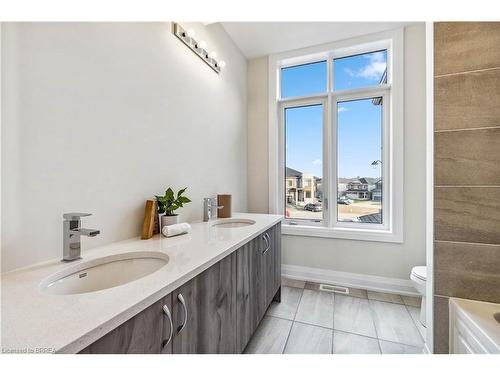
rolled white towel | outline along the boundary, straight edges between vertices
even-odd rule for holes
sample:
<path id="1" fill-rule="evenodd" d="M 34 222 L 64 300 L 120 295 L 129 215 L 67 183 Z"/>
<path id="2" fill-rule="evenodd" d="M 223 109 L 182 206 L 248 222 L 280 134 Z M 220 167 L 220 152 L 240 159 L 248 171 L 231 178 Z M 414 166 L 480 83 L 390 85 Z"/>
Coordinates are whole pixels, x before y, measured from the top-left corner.
<path id="1" fill-rule="evenodd" d="M 164 236 L 169 237 L 176 236 L 181 234 L 188 233 L 191 231 L 191 226 L 187 223 L 178 223 L 180 224 L 176 224 L 165 226 L 162 228 L 162 232 Z"/>

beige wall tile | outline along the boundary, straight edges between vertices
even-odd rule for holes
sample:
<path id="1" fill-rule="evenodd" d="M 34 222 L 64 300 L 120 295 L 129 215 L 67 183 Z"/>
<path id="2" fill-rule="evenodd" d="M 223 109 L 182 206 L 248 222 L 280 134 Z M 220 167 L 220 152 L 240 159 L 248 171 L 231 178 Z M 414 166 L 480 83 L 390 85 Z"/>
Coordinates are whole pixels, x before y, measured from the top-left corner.
<path id="1" fill-rule="evenodd" d="M 434 25 L 434 45 L 435 73 L 436 75 L 460 72 L 495 67 L 500 67 L 500 22 L 441 22 Z"/>
<path id="2" fill-rule="evenodd" d="M 435 78 L 434 83 L 434 124 L 436 130 L 457 129 L 500 126 L 500 69 L 477 72 Z"/>
<path id="3" fill-rule="evenodd" d="M 471 242 L 493 244 L 500 244 L 500 187 L 441 187 L 435 188 L 435 213 L 434 211 L 435 237 L 436 240 L 448 241 Z"/>
<path id="4" fill-rule="evenodd" d="M 436 294 L 464 298 L 468 298 L 492 302 L 500 302 L 500 245 L 491 245 L 436 241 L 434 247 L 434 267 L 435 277 L 434 282 Z"/>
<path id="5" fill-rule="evenodd" d="M 434 354 L 445 354 L 449 352 L 449 309 L 448 304 L 449 299 L 446 297 L 434 296 Z"/>
<path id="6" fill-rule="evenodd" d="M 441 132 L 435 133 L 434 144 L 435 142 L 435 160 L 434 164 L 435 168 L 435 185 L 500 185 L 500 128 L 465 131 Z"/>

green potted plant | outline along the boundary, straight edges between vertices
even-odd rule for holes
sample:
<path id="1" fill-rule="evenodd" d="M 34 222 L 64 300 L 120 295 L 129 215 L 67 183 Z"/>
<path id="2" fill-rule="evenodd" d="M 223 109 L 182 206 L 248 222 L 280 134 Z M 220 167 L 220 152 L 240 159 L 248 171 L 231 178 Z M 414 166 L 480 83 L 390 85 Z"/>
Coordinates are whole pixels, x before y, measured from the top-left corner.
<path id="1" fill-rule="evenodd" d="M 160 230 L 164 226 L 170 225 L 178 223 L 179 219 L 178 214 L 173 213 L 179 208 L 185 204 L 191 202 L 190 199 L 183 195 L 187 188 L 182 189 L 177 192 L 177 195 L 175 195 L 173 190 L 169 187 L 165 192 L 165 196 L 161 196 L 155 195 L 156 198 L 158 210 L 160 226 Z"/>

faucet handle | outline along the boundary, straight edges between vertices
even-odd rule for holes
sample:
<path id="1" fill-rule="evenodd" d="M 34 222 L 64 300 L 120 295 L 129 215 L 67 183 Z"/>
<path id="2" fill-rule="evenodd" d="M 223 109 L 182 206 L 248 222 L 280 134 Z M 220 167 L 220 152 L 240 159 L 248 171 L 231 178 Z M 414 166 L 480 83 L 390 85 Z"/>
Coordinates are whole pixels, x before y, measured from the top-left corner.
<path id="1" fill-rule="evenodd" d="M 73 213 L 65 213 L 63 214 L 63 218 L 66 220 L 72 220 L 70 221 L 78 220 L 82 217 L 90 216 L 93 214 L 87 213 L 71 212 Z"/>

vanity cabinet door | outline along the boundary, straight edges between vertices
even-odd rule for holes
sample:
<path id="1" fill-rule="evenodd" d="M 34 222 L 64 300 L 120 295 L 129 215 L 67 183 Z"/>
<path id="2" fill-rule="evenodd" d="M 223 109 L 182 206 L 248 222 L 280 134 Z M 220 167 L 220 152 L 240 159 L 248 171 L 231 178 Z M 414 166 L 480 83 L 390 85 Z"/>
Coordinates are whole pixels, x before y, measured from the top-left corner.
<path id="1" fill-rule="evenodd" d="M 264 270 L 263 256 L 262 254 L 265 249 L 263 235 L 260 235 L 240 248 L 236 253 L 237 273 L 237 286 L 236 309 L 237 318 L 236 322 L 237 340 L 237 349 L 239 354 L 243 351 L 256 329 L 266 310 Z"/>
<path id="2" fill-rule="evenodd" d="M 168 295 L 150 306 L 104 336 L 81 351 L 80 354 L 147 354 L 170 353 L 172 349 L 171 344 L 167 342 L 170 335 L 170 322 L 167 312 L 171 310 L 171 295 Z"/>
<path id="3" fill-rule="evenodd" d="M 173 353 L 186 354 L 190 353 L 201 354 L 236 353 L 236 254 L 234 253 L 223 259 L 177 289 L 172 296 L 174 329 L 173 348 Z"/>
<path id="4" fill-rule="evenodd" d="M 243 351 L 256 329 L 273 299 L 277 296 L 279 301 L 279 290 L 281 283 L 281 226 L 277 224 L 242 247 L 236 252 L 237 260 L 237 346 L 239 354 Z"/>
<path id="5" fill-rule="evenodd" d="M 279 223 L 271 228 L 266 232 L 268 241 L 266 243 L 266 249 L 264 254 L 266 291 L 266 308 L 276 296 L 278 301 L 280 298 L 281 274 L 281 224 Z"/>

